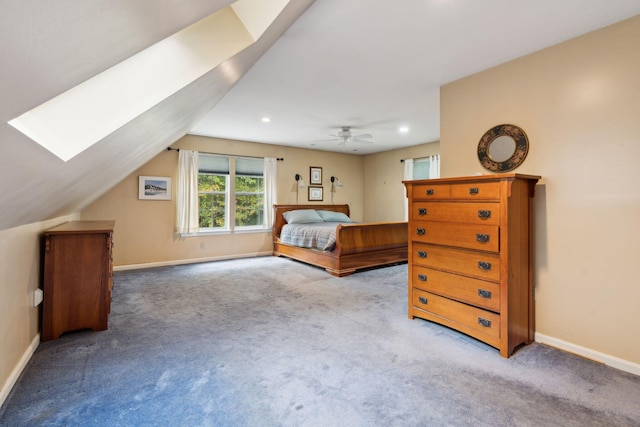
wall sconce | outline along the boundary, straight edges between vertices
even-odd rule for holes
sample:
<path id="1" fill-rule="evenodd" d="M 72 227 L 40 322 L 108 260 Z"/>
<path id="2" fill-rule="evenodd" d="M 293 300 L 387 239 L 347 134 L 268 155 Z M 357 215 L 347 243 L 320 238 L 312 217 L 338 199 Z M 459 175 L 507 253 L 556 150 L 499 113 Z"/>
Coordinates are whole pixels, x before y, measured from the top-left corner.
<path id="1" fill-rule="evenodd" d="M 296 195 L 296 204 L 300 203 L 298 201 L 299 188 L 304 188 L 307 186 L 306 185 L 301 175 L 296 173 L 295 175 L 296 185 L 295 183 Z"/>
<path id="2" fill-rule="evenodd" d="M 337 177 L 333 176 L 332 175 L 330 179 L 331 183 L 331 192 L 330 190 L 331 196 L 331 202 L 333 205 L 333 195 L 337 190 L 338 189 L 343 188 L 343 184 L 341 182 Z"/>

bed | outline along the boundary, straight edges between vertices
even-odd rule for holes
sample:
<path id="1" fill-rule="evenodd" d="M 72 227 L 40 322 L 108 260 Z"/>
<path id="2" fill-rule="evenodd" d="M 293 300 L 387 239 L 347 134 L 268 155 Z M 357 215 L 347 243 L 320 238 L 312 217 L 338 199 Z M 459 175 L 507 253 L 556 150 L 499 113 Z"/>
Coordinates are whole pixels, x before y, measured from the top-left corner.
<path id="1" fill-rule="evenodd" d="M 293 211 L 310 210 L 335 212 L 350 216 L 349 205 L 274 205 L 274 219 L 273 234 L 274 256 L 283 256 L 316 266 L 324 268 L 330 274 L 340 277 L 349 275 L 359 270 L 374 267 L 407 262 L 408 256 L 407 242 L 408 242 L 407 222 L 344 223 L 336 224 L 335 233 L 335 243 L 332 250 L 323 250 L 316 248 L 301 247 L 285 243 L 281 239 L 283 227 L 288 223 L 283 215 L 292 217 L 285 212 Z"/>

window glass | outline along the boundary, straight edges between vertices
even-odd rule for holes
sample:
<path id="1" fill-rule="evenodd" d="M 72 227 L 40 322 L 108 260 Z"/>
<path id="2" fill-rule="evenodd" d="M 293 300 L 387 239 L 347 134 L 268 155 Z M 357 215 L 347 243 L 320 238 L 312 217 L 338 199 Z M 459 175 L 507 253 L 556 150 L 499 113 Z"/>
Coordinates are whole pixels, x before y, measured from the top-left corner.
<path id="1" fill-rule="evenodd" d="M 429 158 L 421 158 L 417 159 L 414 159 L 413 168 L 413 180 L 424 179 L 428 179 L 430 175 L 430 167 L 431 163 Z"/>
<path id="2" fill-rule="evenodd" d="M 235 163 L 236 167 L 235 182 L 235 225 L 239 227 L 256 226 L 264 225 L 264 163 L 263 159 L 248 158 L 237 158 Z"/>
<path id="3" fill-rule="evenodd" d="M 200 154 L 199 159 L 198 189 L 199 193 L 199 225 L 201 229 L 231 229 L 245 227 L 259 227 L 264 225 L 264 160 L 259 158 L 239 158 L 224 156 Z M 229 201 L 233 201 L 233 207 Z"/>
<path id="4" fill-rule="evenodd" d="M 207 173 L 199 173 L 198 178 L 199 204 L 199 228 L 225 228 L 227 224 L 226 219 L 226 215 L 228 179 L 228 175 L 223 175 Z"/>
<path id="5" fill-rule="evenodd" d="M 235 180 L 236 186 L 235 198 L 236 202 L 235 222 L 236 226 L 258 226 L 264 224 L 264 177 L 258 177 L 236 176 Z"/>

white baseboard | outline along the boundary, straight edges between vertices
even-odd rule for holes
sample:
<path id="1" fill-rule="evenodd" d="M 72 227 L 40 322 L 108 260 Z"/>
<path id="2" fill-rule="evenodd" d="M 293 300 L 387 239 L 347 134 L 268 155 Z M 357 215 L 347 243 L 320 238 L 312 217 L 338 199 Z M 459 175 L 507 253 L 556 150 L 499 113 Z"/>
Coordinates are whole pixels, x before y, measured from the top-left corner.
<path id="1" fill-rule="evenodd" d="M 225 260 L 247 258 L 273 255 L 272 250 L 267 252 L 263 252 L 246 254 L 232 255 L 213 257 L 190 259 L 176 260 L 156 262 L 148 263 L 114 266 L 113 271 L 119 271 L 141 269 L 168 266 L 190 264 Z"/>
<path id="2" fill-rule="evenodd" d="M 26 366 L 34 353 L 38 347 L 40 342 L 40 334 L 38 333 L 33 340 L 21 358 L 18 364 L 14 369 L 4 385 L 0 391 L 0 406 L 1 408 L 9 394 Z"/>
<path id="3" fill-rule="evenodd" d="M 539 343 L 565 351 L 606 365 L 627 372 L 640 376 L 640 364 L 622 359 L 584 347 L 542 334 L 535 332 L 535 341 Z"/>

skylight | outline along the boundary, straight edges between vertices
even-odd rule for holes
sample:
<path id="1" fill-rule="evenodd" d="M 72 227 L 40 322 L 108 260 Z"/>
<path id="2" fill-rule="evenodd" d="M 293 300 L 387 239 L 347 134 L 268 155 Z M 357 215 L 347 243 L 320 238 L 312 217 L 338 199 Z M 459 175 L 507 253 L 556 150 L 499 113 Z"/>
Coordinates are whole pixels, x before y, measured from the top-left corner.
<path id="1" fill-rule="evenodd" d="M 200 77 L 247 47 L 257 40 L 284 8 L 289 0 L 239 0 L 231 6 L 221 10 L 150 47 L 10 121 L 9 124 L 66 162 Z"/>

